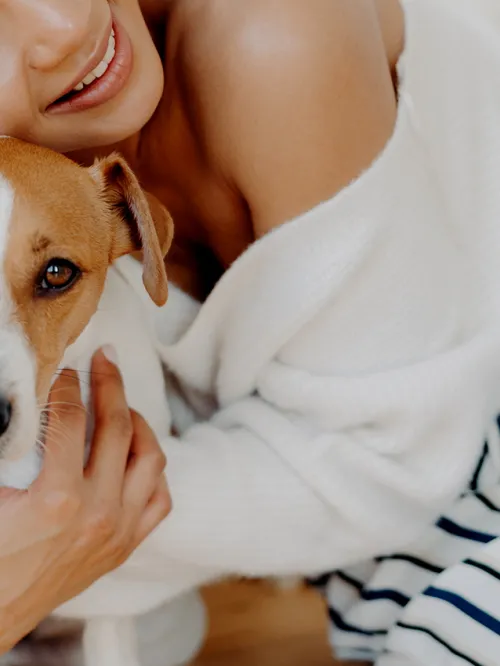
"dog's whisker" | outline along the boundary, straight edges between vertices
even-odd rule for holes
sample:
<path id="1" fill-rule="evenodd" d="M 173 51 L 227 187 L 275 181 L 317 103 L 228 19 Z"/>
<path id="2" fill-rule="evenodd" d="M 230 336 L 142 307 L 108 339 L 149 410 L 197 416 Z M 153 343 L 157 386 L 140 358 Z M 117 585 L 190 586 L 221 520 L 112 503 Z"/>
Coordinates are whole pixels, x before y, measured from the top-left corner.
<path id="1" fill-rule="evenodd" d="M 88 386 L 90 386 L 90 383 L 84 379 L 80 377 L 81 378 L 76 378 L 76 382 L 77 381 Z M 73 379 L 70 375 L 63 372 L 59 373 L 56 373 L 59 377 L 63 377 Z"/>
<path id="2" fill-rule="evenodd" d="M 44 452 L 46 451 L 46 445 L 44 441 L 40 439 L 37 439 L 35 443 L 36 444 L 36 448 L 41 451 Z"/>
<path id="3" fill-rule="evenodd" d="M 77 405 L 81 406 L 81 402 L 63 401 L 56 401 L 50 400 L 50 401 L 41 405 L 39 405 L 39 409 L 43 410 L 45 409 L 49 409 L 53 406 L 55 405 L 59 405 L 63 404 L 69 406 L 77 406 Z"/>
<path id="4" fill-rule="evenodd" d="M 57 388 L 52 390 L 50 395 L 52 396 L 57 394 L 66 389 L 61 388 Z"/>
<path id="5" fill-rule="evenodd" d="M 81 374 L 86 374 L 85 371 L 77 371 L 79 372 L 79 376 L 75 377 L 74 375 L 70 374 L 69 370 L 65 369 L 67 370 L 58 370 L 54 372 L 54 375 L 58 377 L 63 377 L 72 379 L 79 382 L 83 382 L 83 377 L 82 379 Z"/>
<path id="6" fill-rule="evenodd" d="M 87 411 L 85 406 L 80 403 L 75 403 L 63 401 L 51 401 L 48 407 L 41 410 L 41 411 L 46 413 L 50 413 L 53 408 L 57 406 L 75 407 L 84 411 Z"/>
<path id="7" fill-rule="evenodd" d="M 75 368 L 76 372 L 80 374 L 92 375 L 99 376 L 112 376 L 111 373 L 105 372 L 100 372 L 93 370 L 86 370 Z M 67 368 L 61 368 L 63 369 L 58 369 L 53 373 L 57 375 L 62 375 L 70 369 Z"/>
<path id="8" fill-rule="evenodd" d="M 51 438 L 51 440 L 55 439 L 57 446 L 62 448 L 66 445 L 71 445 L 73 440 L 72 439 L 72 434 L 63 430 L 57 430 L 49 430 L 48 434 Z"/>

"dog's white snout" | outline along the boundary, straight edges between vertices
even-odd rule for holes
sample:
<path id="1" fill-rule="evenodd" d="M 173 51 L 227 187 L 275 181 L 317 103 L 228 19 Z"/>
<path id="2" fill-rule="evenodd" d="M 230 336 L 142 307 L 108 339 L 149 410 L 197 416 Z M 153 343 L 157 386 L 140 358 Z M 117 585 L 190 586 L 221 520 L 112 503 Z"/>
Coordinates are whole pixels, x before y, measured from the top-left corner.
<path id="1" fill-rule="evenodd" d="M 36 360 L 25 338 L 22 328 L 16 324 L 12 322 L 0 328 L 0 460 L 14 460 L 22 457 L 36 446 L 39 427 L 39 411 L 36 393 Z"/>
<path id="2" fill-rule="evenodd" d="M 11 322 L 4 326 L 0 324 L 0 485 L 21 488 L 27 487 L 36 477 L 40 468 L 40 457 L 38 447 L 38 439 L 40 435 L 40 412 L 36 392 L 36 375 L 37 363 L 21 327 Z"/>

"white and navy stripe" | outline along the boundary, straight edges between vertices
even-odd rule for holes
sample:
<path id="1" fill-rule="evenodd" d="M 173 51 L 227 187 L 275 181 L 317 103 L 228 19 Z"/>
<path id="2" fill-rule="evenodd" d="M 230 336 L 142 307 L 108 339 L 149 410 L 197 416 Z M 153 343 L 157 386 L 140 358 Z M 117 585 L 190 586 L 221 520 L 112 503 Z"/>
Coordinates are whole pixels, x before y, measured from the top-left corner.
<path id="1" fill-rule="evenodd" d="M 450 509 L 408 551 L 382 556 L 371 562 L 320 577 L 310 582 L 324 593 L 328 608 L 331 640 L 339 658 L 375 661 L 379 666 L 422 666 L 457 665 L 489 666 L 500 662 L 500 450 L 497 431 L 485 443 L 467 489 Z"/>
<path id="2" fill-rule="evenodd" d="M 492 543 L 479 549 L 475 558 L 469 558 L 445 571 L 422 594 L 417 596 L 407 607 L 402 618 L 389 633 L 384 653 L 377 663 L 381 666 L 416 664 L 433 664 L 488 666 L 500 663 L 500 539 L 495 539 Z"/>

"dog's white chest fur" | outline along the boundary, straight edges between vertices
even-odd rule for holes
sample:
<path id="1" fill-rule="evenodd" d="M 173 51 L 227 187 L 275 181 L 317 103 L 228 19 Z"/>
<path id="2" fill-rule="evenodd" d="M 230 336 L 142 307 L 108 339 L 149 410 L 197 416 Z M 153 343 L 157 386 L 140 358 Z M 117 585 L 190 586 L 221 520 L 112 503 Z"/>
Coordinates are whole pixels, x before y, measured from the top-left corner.
<path id="1" fill-rule="evenodd" d="M 112 344 L 117 351 L 120 371 L 123 377 L 128 404 L 145 418 L 159 439 L 169 433 L 171 420 L 165 392 L 162 366 L 155 348 L 153 323 L 145 303 L 123 276 L 133 259 L 124 256 L 108 272 L 106 285 L 97 310 L 82 334 L 74 344 L 68 348 L 63 360 L 63 365 L 76 369 L 80 375 L 83 399 L 87 401 L 89 385 L 88 376 L 92 354 L 104 344 Z"/>

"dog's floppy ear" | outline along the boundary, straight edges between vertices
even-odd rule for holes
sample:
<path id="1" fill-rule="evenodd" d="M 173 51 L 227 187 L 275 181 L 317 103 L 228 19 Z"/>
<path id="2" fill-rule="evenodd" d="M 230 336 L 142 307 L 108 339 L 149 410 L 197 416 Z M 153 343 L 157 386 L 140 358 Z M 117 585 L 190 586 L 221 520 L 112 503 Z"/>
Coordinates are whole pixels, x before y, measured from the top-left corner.
<path id="1" fill-rule="evenodd" d="M 153 197 L 142 190 L 136 177 L 125 160 L 117 154 L 113 154 L 108 157 L 97 161 L 90 169 L 91 175 L 98 185 L 102 196 L 110 207 L 117 223 L 113 233 L 111 256 L 113 261 L 119 257 L 141 249 L 143 256 L 143 282 L 153 301 L 158 305 L 162 305 L 166 302 L 168 294 L 167 278 L 164 260 L 173 239 L 173 222 L 167 210 Z"/>

